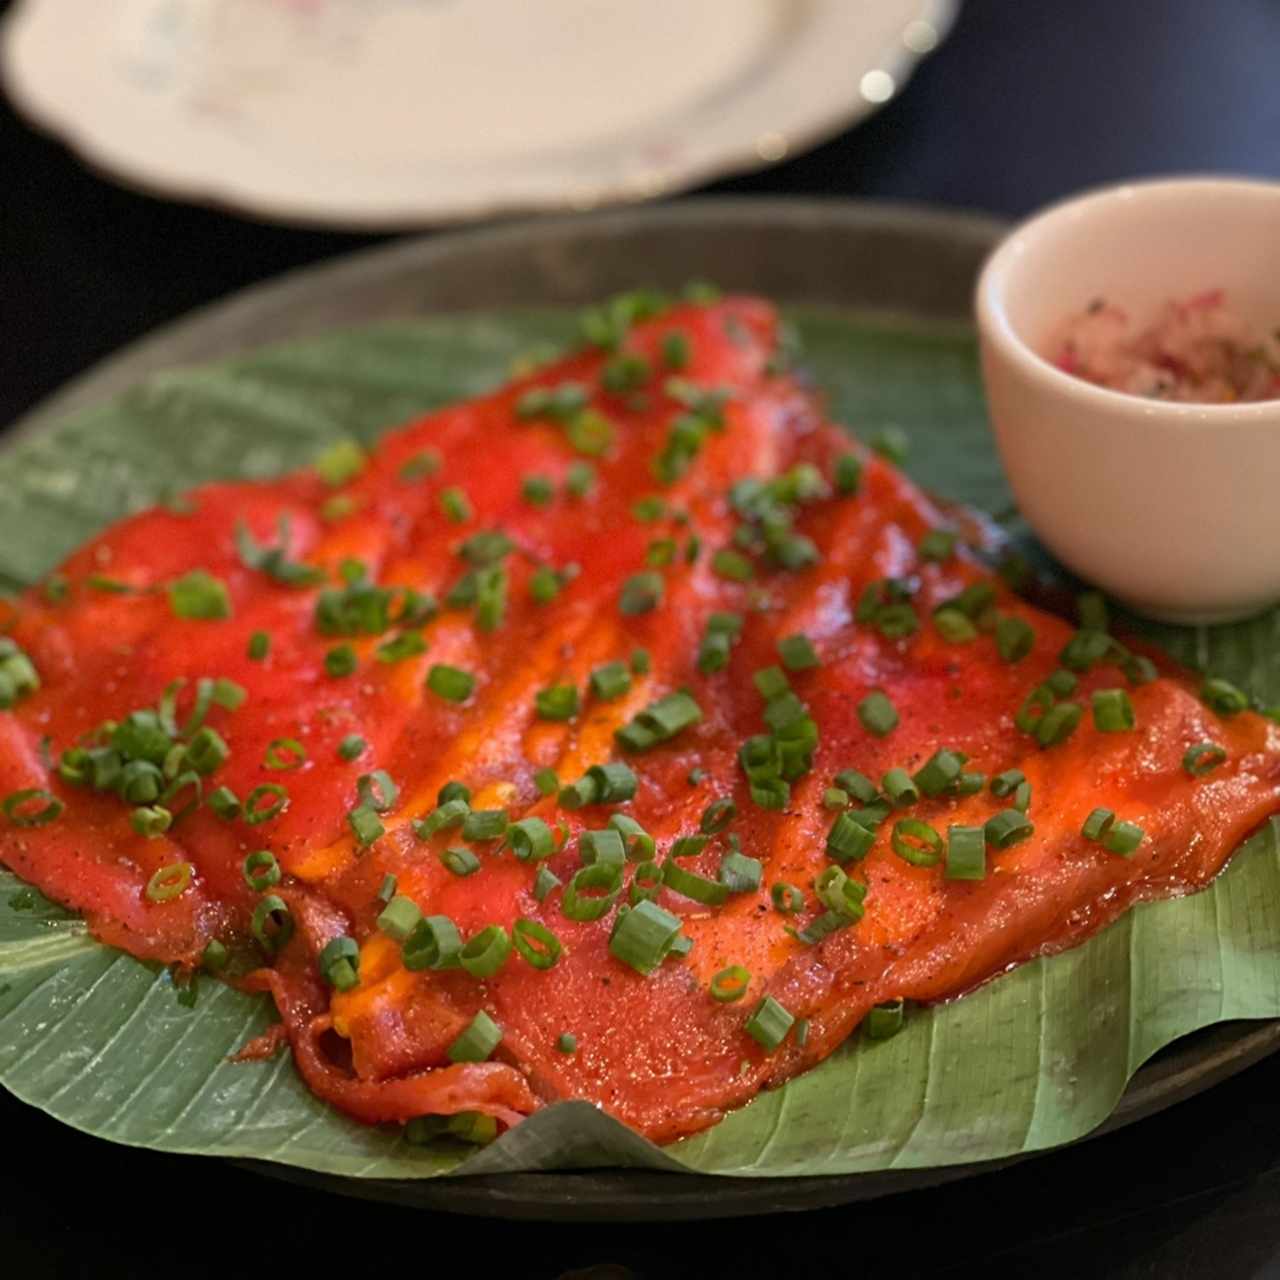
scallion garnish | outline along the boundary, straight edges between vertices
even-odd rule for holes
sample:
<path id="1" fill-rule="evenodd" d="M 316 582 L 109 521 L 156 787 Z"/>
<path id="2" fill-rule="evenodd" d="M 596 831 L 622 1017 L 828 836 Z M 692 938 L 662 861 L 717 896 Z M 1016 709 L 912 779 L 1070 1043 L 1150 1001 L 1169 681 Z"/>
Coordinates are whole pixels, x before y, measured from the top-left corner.
<path id="1" fill-rule="evenodd" d="M 610 700 L 620 697 L 629 691 L 631 686 L 631 676 L 625 664 L 620 661 L 613 661 L 592 669 L 590 676 L 590 686 L 595 696 L 603 700 Z"/>
<path id="2" fill-rule="evenodd" d="M 546 687 L 535 692 L 535 708 L 538 718 L 551 721 L 568 721 L 579 713 L 579 693 L 574 685 L 565 684 Z"/>
<path id="3" fill-rule="evenodd" d="M 986 874 L 986 835 L 983 827 L 975 826 L 952 825 L 948 828 L 944 874 L 946 879 L 967 881 L 982 880 Z"/>
<path id="4" fill-rule="evenodd" d="M 917 547 L 918 554 L 924 561 L 945 562 L 953 556 L 958 536 L 952 531 L 941 529 L 932 529 L 923 536 Z"/>
<path id="5" fill-rule="evenodd" d="M 543 902 L 555 888 L 560 887 L 562 882 L 546 865 L 540 866 L 532 887 L 533 896 L 539 902 Z"/>
<path id="6" fill-rule="evenodd" d="M 744 1030 L 768 1052 L 772 1052 L 783 1042 L 795 1021 L 794 1015 L 771 996 L 765 995 L 745 1024 Z"/>
<path id="7" fill-rule="evenodd" d="M 324 979 L 337 990 L 347 991 L 359 984 L 358 967 L 359 949 L 355 940 L 347 936 L 339 936 L 330 940 L 321 951 L 318 958 L 318 966 Z"/>
<path id="8" fill-rule="evenodd" d="M 476 978 L 486 979 L 494 976 L 501 970 L 511 952 L 511 941 L 506 929 L 499 925 L 490 925 L 470 938 L 458 954 L 458 960 L 463 969 Z"/>
<path id="9" fill-rule="evenodd" d="M 271 954 L 275 954 L 286 946 L 294 932 L 294 920 L 285 901 L 276 895 L 265 895 L 258 903 L 251 918 L 251 931 L 264 950 Z"/>
<path id="10" fill-rule="evenodd" d="M 232 616 L 232 606 L 229 592 L 224 582 L 206 571 L 197 569 L 171 582 L 168 587 L 168 595 L 172 611 L 177 617 L 194 620 L 221 620 Z"/>
<path id="11" fill-rule="evenodd" d="M 1098 689 L 1091 694 L 1092 711 L 1095 727 L 1101 732 L 1119 732 L 1133 729 L 1136 723 L 1135 714 L 1129 695 L 1124 689 Z"/>
<path id="12" fill-rule="evenodd" d="M 721 970 L 713 976 L 709 985 L 709 993 L 718 1003 L 732 1003 L 743 998 L 748 992 L 751 980 L 750 971 L 741 965 L 732 965 Z"/>
<path id="13" fill-rule="evenodd" d="M 465 491 L 461 488 L 455 486 L 443 490 L 440 494 L 440 504 L 445 517 L 453 523 L 465 523 L 473 517 L 473 509 Z"/>
<path id="14" fill-rule="evenodd" d="M 895 853 L 909 863 L 921 867 L 932 867 L 941 859 L 943 851 L 943 838 L 931 825 L 920 820 L 907 818 L 896 822 L 891 835 L 891 845 Z"/>
<path id="15" fill-rule="evenodd" d="M 1200 691 L 1201 698 L 1212 710 L 1225 717 L 1232 716 L 1248 708 L 1248 698 L 1238 687 L 1221 678 L 1209 678 L 1203 684 Z"/>
<path id="16" fill-rule="evenodd" d="M 258 630 L 251 634 L 247 648 L 247 657 L 253 661 L 263 661 L 268 657 L 271 645 L 271 637 L 269 632 Z"/>
<path id="17" fill-rule="evenodd" d="M 144 891 L 145 898 L 152 903 L 164 903 L 172 900 L 184 893 L 191 883 L 195 867 L 189 862 L 181 861 L 160 867 L 149 879 Z"/>
<path id="18" fill-rule="evenodd" d="M 1202 742 L 1188 748 L 1182 759 L 1182 767 L 1192 777 L 1204 776 L 1226 761 L 1227 753 L 1225 749 L 1216 743 Z"/>
<path id="19" fill-rule="evenodd" d="M 417 925 L 402 946 L 401 959 L 405 968 L 410 971 L 435 970 L 456 967 L 462 944 L 456 925 L 446 915 L 425 916 Z"/>
<path id="20" fill-rule="evenodd" d="M 562 945 L 554 933 L 537 921 L 527 917 L 520 917 L 512 927 L 512 940 L 515 948 L 532 967 L 542 970 L 552 968 L 562 954 Z"/>
<path id="21" fill-rule="evenodd" d="M 473 1063 L 486 1061 L 503 1038 L 501 1029 L 485 1011 L 481 1010 L 476 1013 L 468 1026 L 453 1042 L 447 1050 L 448 1059 L 454 1063 Z"/>
<path id="22" fill-rule="evenodd" d="M 899 719 L 896 709 L 888 697 L 882 690 L 877 689 L 872 691 L 859 701 L 856 709 L 860 721 L 869 732 L 881 737 L 885 736 L 897 726 Z"/>
<path id="23" fill-rule="evenodd" d="M 905 1004 L 901 998 L 875 1005 L 868 1013 L 863 1025 L 864 1032 L 869 1039 L 878 1040 L 888 1039 L 899 1033 L 905 1026 Z"/>
<path id="24" fill-rule="evenodd" d="M 622 877 L 620 869 L 607 863 L 598 863 L 580 868 L 565 886 L 562 898 L 562 910 L 567 918 L 577 921 L 591 921 L 603 917 L 613 905 L 622 888 Z"/>
<path id="25" fill-rule="evenodd" d="M 913 780 L 921 793 L 928 796 L 939 796 L 954 788 L 959 779 L 968 757 L 963 753 L 946 748 L 941 748 L 916 772 Z"/>
<path id="26" fill-rule="evenodd" d="M 475 690 L 476 677 L 469 672 L 444 664 L 434 664 L 429 670 L 426 682 L 428 689 L 450 702 L 462 703 L 467 701 Z"/>
<path id="27" fill-rule="evenodd" d="M 624 583 L 619 598 L 619 609 L 624 615 L 635 616 L 650 612 L 662 602 L 665 586 L 662 576 L 655 571 L 650 570 L 635 574 Z"/>
<path id="28" fill-rule="evenodd" d="M 278 784 L 261 784 L 253 789 L 246 798 L 243 805 L 243 819 L 251 825 L 257 825 L 276 817 L 287 808 L 289 801 L 287 789 Z"/>
<path id="29" fill-rule="evenodd" d="M 282 872 L 274 854 L 268 850 L 261 850 L 250 854 L 243 860 L 242 871 L 245 882 L 253 891 L 261 893 L 279 883 L 282 877 Z"/>
<path id="30" fill-rule="evenodd" d="M 1017 616 L 1001 616 L 996 623 L 995 636 L 998 652 L 1004 661 L 1012 664 L 1019 662 L 1030 654 L 1034 645 L 1036 636 L 1035 631 L 1025 619 Z"/>
<path id="31" fill-rule="evenodd" d="M 669 953 L 680 931 L 680 918 L 662 908 L 648 897 L 635 903 L 620 920 L 609 942 L 609 951 L 617 959 L 646 976 L 658 968 Z"/>
<path id="32" fill-rule="evenodd" d="M 1021 812 L 1014 808 L 1008 808 L 996 814 L 983 825 L 986 842 L 994 848 L 1002 850 L 1010 848 L 1030 837 L 1034 832 L 1034 824 Z"/>

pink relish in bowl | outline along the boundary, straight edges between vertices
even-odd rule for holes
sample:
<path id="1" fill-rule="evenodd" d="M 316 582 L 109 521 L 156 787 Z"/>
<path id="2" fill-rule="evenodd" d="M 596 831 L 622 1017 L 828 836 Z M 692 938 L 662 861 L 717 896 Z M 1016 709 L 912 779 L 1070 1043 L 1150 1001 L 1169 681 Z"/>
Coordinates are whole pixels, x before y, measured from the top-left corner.
<path id="1" fill-rule="evenodd" d="M 1215 288 L 1183 300 L 1166 301 L 1150 324 L 1138 329 L 1125 309 L 1102 298 L 1095 298 L 1083 311 L 1068 318 L 1055 332 L 1048 346 L 1049 359 L 1061 370 L 1101 386 L 1139 396 L 1180 402 L 1220 404 L 1280 399 L 1280 328 L 1263 334 L 1225 306 L 1224 290 Z"/>

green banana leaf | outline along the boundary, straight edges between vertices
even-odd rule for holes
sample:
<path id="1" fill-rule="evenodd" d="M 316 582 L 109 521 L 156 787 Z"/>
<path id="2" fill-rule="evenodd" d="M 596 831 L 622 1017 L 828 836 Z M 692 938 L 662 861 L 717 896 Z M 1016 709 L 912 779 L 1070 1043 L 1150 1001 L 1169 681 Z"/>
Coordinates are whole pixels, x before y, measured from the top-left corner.
<path id="1" fill-rule="evenodd" d="M 1040 1149 L 1080 1137 L 1106 1119 L 1137 1066 L 1172 1039 L 1217 1021 L 1280 1015 L 1280 823 L 1255 834 L 1212 888 L 1194 896 L 1138 908 L 1082 948 L 1022 967 L 959 1002 L 914 1013 L 904 1034 L 884 1043 L 851 1042 L 809 1074 L 743 1108 L 703 1135 L 660 1150 L 585 1103 L 563 1103 L 540 1112 L 485 1149 L 411 1146 L 398 1132 L 358 1126 L 310 1097 L 284 1054 L 269 1062 L 231 1063 L 227 1057 L 272 1021 L 268 1003 L 205 980 L 187 1008 L 166 974 L 93 942 L 79 921 L 0 871 L 0 1084 L 70 1125 L 111 1140 L 169 1151 L 250 1157 L 355 1177 L 406 1177 L 610 1165 L 741 1175 L 828 1174 L 976 1161 Z M 22 439 L 0 454 L 0 581 L 31 582 L 106 522 L 209 478 L 267 476 L 307 462 L 328 441 L 347 434 L 366 440 L 415 413 L 500 382 L 519 353 L 569 337 L 571 321 L 563 313 L 518 311 L 441 318 L 307 340 L 212 368 L 156 375 L 120 399 Z M 793 314 L 811 370 L 837 418 L 865 434 L 890 424 L 906 428 L 914 445 L 909 470 L 930 489 L 1016 521 L 986 426 L 971 333 L 808 308 Z M 1184 661 L 1215 669 L 1269 701 L 1280 701 L 1280 613 L 1214 629 L 1146 628 Z"/>

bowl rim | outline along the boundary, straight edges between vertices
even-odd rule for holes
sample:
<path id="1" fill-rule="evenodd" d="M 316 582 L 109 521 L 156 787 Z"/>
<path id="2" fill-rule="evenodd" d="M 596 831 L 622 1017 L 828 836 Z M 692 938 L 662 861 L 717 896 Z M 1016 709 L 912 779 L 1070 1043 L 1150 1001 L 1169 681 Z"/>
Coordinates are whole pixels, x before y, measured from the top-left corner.
<path id="1" fill-rule="evenodd" d="M 1160 400 L 1101 386 L 1059 369 L 1020 336 L 1010 321 L 1004 304 L 1003 287 L 1015 263 L 1029 252 L 1026 239 L 1088 208 L 1137 199 L 1160 200 L 1190 193 L 1205 195 L 1212 190 L 1245 199 L 1266 198 L 1280 202 L 1280 181 L 1233 174 L 1190 173 L 1122 181 L 1090 187 L 1043 206 L 1013 226 L 995 247 L 982 266 L 974 291 L 974 312 L 980 339 L 995 346 L 1027 376 L 1044 384 L 1046 391 L 1078 400 L 1083 408 L 1112 413 L 1119 411 L 1165 421 L 1171 426 L 1187 429 L 1200 426 L 1254 426 L 1280 419 L 1280 397 L 1239 403 L 1203 403 Z"/>

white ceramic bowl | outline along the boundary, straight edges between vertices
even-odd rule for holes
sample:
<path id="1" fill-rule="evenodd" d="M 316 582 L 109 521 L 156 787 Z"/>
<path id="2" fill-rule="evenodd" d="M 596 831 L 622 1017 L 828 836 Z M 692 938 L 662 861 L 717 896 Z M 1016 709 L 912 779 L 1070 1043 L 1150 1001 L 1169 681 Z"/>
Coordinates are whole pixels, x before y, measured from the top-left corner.
<path id="1" fill-rule="evenodd" d="M 1102 388 L 1060 371 L 1042 355 L 1054 327 L 1098 297 L 1120 304 L 1142 325 L 1164 301 L 1219 287 L 1226 291 L 1226 306 L 1265 333 L 1280 327 L 1280 183 L 1185 177 L 1101 189 L 1053 206 L 1016 228 L 989 258 L 978 283 L 976 305 L 987 399 L 998 446 L 1020 510 L 1048 548 L 1069 568 L 1140 613 L 1181 623 L 1217 622 L 1247 616 L 1280 599 L 1280 400 L 1226 405 L 1168 403 Z"/>

